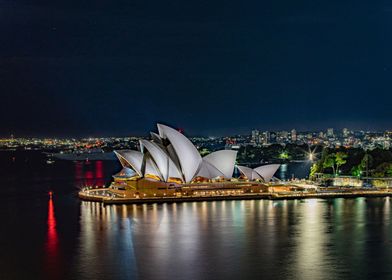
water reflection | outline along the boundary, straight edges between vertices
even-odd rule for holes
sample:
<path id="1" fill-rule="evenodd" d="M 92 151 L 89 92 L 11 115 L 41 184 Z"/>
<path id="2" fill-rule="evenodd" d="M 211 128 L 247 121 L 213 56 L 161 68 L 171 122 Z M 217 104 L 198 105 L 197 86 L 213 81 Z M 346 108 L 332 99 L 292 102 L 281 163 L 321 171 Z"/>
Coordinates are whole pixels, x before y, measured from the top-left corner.
<path id="1" fill-rule="evenodd" d="M 279 169 L 278 171 L 279 173 L 279 178 L 284 179 L 282 180 L 287 180 L 290 175 L 291 178 L 292 174 L 287 174 L 287 164 L 282 164 Z"/>
<path id="2" fill-rule="evenodd" d="M 305 161 L 303 162 L 291 162 L 287 164 L 282 164 L 276 174 L 277 177 L 283 180 L 287 180 L 295 178 L 301 179 L 306 178 L 308 178 L 310 170 L 312 163 L 311 161 Z"/>
<path id="3" fill-rule="evenodd" d="M 107 275 L 111 275 L 111 279 L 129 279 L 136 275 L 135 257 L 134 256 L 132 231 L 133 221 L 128 215 L 127 211 L 122 206 L 110 206 L 104 207 L 98 203 L 92 203 L 84 202 L 81 204 L 80 235 L 80 244 L 79 255 L 76 262 L 78 266 L 77 273 L 84 279 L 106 279 Z"/>
<path id="4" fill-rule="evenodd" d="M 325 260 L 328 259 L 326 254 L 328 253 L 325 247 L 327 234 L 326 225 L 322 220 L 322 212 L 325 205 L 317 205 L 323 201 L 315 199 L 310 199 L 304 201 L 298 214 L 297 237 L 295 255 L 293 259 L 295 260 L 297 273 L 305 279 L 323 279 L 323 275 L 329 275 L 333 280 L 334 276 L 328 273 L 329 267 L 325 265 Z"/>
<path id="5" fill-rule="evenodd" d="M 54 205 L 52 196 L 51 194 L 48 203 L 47 227 L 46 251 L 46 270 L 48 274 L 49 279 L 54 279 L 58 278 L 61 274 L 60 269 L 61 269 L 59 259 L 59 242 L 58 235 L 56 227 L 56 221 Z"/>
<path id="6" fill-rule="evenodd" d="M 96 185 L 100 186 L 105 185 L 105 181 L 103 169 L 103 162 L 99 160 L 97 161 L 95 161 L 95 177 L 96 181 L 95 184 Z"/>
<path id="7" fill-rule="evenodd" d="M 78 186 L 101 186 L 105 185 L 107 178 L 105 177 L 104 166 L 103 162 L 100 160 L 96 161 L 78 161 L 74 163 L 74 170 L 75 182 L 77 182 Z"/>
<path id="8" fill-rule="evenodd" d="M 140 205 L 103 206 L 99 204 L 85 202 L 81 204 L 80 236 L 79 273 L 83 278 L 104 279 L 103 275 L 112 275 L 114 279 L 127 279 L 134 277 L 141 279 L 239 279 L 263 277 L 278 279 L 315 279 L 362 278 L 359 276 L 371 274 L 372 267 L 365 265 L 372 261 L 365 257 L 371 249 L 366 242 L 379 234 L 385 237 L 392 232 L 390 226 L 380 231 L 377 227 L 370 232 L 368 204 L 365 199 L 347 199 L 325 200 L 312 199 L 300 201 L 270 201 L 266 200 L 187 203 Z M 389 201 L 383 201 L 381 206 L 378 200 L 373 207 L 372 215 L 380 216 L 378 221 L 382 223 L 389 218 Z M 383 249 L 378 245 L 377 250 L 385 263 L 392 260 L 391 249 Z M 391 275 L 390 269 L 383 274 Z M 352 273 L 351 267 L 358 269 Z"/>
<path id="9" fill-rule="evenodd" d="M 87 172 L 91 171 L 93 177 L 91 182 L 98 182 L 101 176 L 99 163 L 58 162 L 41 170 L 33 165 L 24 168 L 4 169 L 3 173 L 14 172 L 15 183 L 3 183 L 6 193 L 0 205 L 0 215 L 2 222 L 0 233 L 0 279 L 170 279 L 334 279 L 392 279 L 392 240 L 391 203 L 389 198 L 270 201 L 224 201 L 220 202 L 103 206 L 97 203 L 81 202 L 74 196 L 75 186 L 86 183 Z M 103 176 L 107 183 L 119 167 L 103 161 Z M 26 184 L 27 178 L 40 171 L 44 179 Z M 55 190 L 55 199 L 47 201 L 47 189 Z"/>

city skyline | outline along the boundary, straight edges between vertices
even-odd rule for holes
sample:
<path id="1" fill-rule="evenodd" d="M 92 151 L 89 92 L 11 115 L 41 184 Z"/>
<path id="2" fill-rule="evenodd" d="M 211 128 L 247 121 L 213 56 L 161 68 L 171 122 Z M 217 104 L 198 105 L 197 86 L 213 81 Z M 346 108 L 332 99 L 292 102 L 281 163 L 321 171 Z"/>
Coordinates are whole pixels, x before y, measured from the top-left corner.
<path id="1" fill-rule="evenodd" d="M 183 130 L 174 129 L 187 137 L 204 153 L 219 149 L 232 149 L 236 150 L 242 147 L 252 146 L 255 147 L 266 147 L 276 144 L 284 147 L 288 144 L 293 144 L 297 146 L 320 146 L 332 148 L 337 148 L 341 147 L 350 148 L 358 148 L 366 150 L 372 150 L 378 148 L 389 150 L 392 144 L 392 131 L 371 132 L 367 131 L 355 131 L 345 128 L 341 130 L 336 130 L 331 127 L 326 130 L 318 131 L 297 131 L 297 129 L 276 131 L 266 131 L 254 129 L 244 134 L 228 135 L 211 137 L 213 136 L 191 135 L 187 135 Z M 13 136 L 6 138 L 0 138 L 0 149 L 14 149 L 41 150 L 61 150 L 65 151 L 74 150 L 85 150 L 104 149 L 108 151 L 119 149 L 140 149 L 139 140 L 151 139 L 151 135 L 138 136 L 134 135 L 124 136 L 93 137 L 79 138 L 39 138 L 35 137 L 31 138 L 15 137 Z"/>

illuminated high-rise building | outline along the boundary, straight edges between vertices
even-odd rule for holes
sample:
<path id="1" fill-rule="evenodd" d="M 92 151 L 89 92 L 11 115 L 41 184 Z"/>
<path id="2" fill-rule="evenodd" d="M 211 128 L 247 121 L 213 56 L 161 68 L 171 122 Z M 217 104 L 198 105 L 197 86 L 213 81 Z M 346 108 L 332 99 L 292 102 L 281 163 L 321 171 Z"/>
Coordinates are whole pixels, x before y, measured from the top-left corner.
<path id="1" fill-rule="evenodd" d="M 331 137 L 330 138 L 334 137 L 334 129 L 332 128 L 328 128 L 327 131 L 327 137 Z"/>
<path id="2" fill-rule="evenodd" d="M 257 129 L 253 130 L 252 129 L 251 141 L 252 143 L 257 145 L 258 143 L 259 145 L 259 134 L 260 134 L 259 130 L 255 130 Z"/>
<path id="3" fill-rule="evenodd" d="M 297 140 L 297 133 L 295 129 L 292 129 L 291 132 L 291 140 L 292 142 L 296 142 Z"/>
<path id="4" fill-rule="evenodd" d="M 346 138 L 349 136 L 349 130 L 347 128 L 343 128 L 342 133 L 343 137 Z"/>

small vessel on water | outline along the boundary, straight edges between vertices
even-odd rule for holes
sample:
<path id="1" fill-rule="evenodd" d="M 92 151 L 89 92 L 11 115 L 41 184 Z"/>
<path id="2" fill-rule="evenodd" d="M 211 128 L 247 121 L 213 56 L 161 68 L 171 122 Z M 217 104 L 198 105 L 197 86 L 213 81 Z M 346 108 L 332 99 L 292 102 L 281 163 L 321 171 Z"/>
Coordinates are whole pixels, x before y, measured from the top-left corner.
<path id="1" fill-rule="evenodd" d="M 56 162 L 52 159 L 52 158 L 48 158 L 46 161 L 47 164 L 52 164 Z"/>
<path id="2" fill-rule="evenodd" d="M 116 160 L 116 155 L 112 152 L 105 152 L 104 150 L 97 148 L 93 149 L 89 149 L 70 151 L 62 151 L 58 153 L 55 153 L 51 154 L 52 157 L 58 159 L 62 160 L 83 161 L 105 160 Z"/>

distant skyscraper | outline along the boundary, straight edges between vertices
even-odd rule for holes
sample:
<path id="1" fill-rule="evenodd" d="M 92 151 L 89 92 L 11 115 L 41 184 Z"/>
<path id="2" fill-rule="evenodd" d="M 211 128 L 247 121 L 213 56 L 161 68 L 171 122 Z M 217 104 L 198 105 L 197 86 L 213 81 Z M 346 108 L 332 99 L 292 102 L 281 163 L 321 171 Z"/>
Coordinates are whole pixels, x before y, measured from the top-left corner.
<path id="1" fill-rule="evenodd" d="M 327 131 L 327 137 L 334 137 L 334 129 L 332 128 L 328 128 Z"/>
<path id="2" fill-rule="evenodd" d="M 257 143 L 261 144 L 264 144 L 265 140 L 265 137 L 263 133 L 260 133 L 259 136 L 259 142 Z"/>
<path id="3" fill-rule="evenodd" d="M 292 142 L 296 142 L 297 140 L 297 133 L 295 129 L 292 129 L 291 132 L 291 140 Z"/>
<path id="4" fill-rule="evenodd" d="M 259 134 L 260 134 L 259 130 L 255 130 L 257 129 L 253 130 L 252 131 L 251 142 L 255 144 L 259 144 Z"/>
<path id="5" fill-rule="evenodd" d="M 269 144 L 270 142 L 270 134 L 267 130 L 265 133 L 264 131 L 264 140 L 263 144 Z"/>
<path id="6" fill-rule="evenodd" d="M 283 138 L 283 139 L 287 139 L 289 132 L 287 131 L 281 131 L 277 133 L 277 136 Z"/>
<path id="7" fill-rule="evenodd" d="M 344 138 L 347 138 L 349 135 L 349 130 L 347 128 L 343 128 L 342 133 Z"/>

